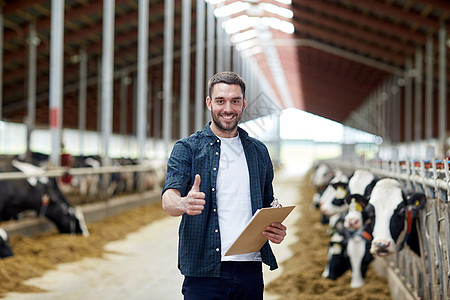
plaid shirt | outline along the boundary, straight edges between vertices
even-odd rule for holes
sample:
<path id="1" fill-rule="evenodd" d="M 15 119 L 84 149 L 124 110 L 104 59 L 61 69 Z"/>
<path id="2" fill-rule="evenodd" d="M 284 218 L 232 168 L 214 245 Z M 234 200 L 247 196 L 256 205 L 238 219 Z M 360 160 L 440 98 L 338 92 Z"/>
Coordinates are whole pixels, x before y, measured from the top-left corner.
<path id="1" fill-rule="evenodd" d="M 220 277 L 221 259 L 221 245 L 215 188 L 217 183 L 220 154 L 220 140 L 212 131 L 208 123 L 202 131 L 198 131 L 189 137 L 177 141 L 172 151 L 167 167 L 166 181 L 162 193 L 169 189 L 178 189 L 183 197 L 187 195 L 193 185 L 195 174 L 201 175 L 200 191 L 204 192 L 206 203 L 202 214 L 194 216 L 183 214 L 179 229 L 178 267 L 183 275 L 201 277 Z M 248 136 L 246 131 L 238 127 L 239 133 L 247 161 L 249 172 L 252 213 L 263 207 L 269 207 L 273 199 L 273 166 L 266 146 L 261 142 Z M 277 269 L 278 265 L 268 242 L 260 250 L 263 263 L 270 265 L 271 270 Z"/>

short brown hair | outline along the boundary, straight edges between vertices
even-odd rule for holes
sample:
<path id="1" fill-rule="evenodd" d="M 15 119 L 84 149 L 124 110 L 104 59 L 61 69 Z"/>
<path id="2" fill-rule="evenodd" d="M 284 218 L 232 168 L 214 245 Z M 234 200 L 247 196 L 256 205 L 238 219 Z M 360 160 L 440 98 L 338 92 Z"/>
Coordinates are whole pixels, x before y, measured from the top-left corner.
<path id="1" fill-rule="evenodd" d="M 212 96 L 212 90 L 215 84 L 219 83 L 232 84 L 237 84 L 241 87 L 242 95 L 243 93 L 243 98 L 245 98 L 245 94 L 246 84 L 244 80 L 239 75 L 234 72 L 230 71 L 223 71 L 225 72 L 220 72 L 211 77 L 211 78 L 208 82 L 208 89 L 210 99 Z"/>

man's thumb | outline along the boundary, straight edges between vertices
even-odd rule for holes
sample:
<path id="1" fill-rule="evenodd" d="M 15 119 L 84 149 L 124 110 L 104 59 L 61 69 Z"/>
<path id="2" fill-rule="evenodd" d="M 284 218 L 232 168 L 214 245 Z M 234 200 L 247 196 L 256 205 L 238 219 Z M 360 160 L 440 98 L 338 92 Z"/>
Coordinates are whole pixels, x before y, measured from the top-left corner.
<path id="1" fill-rule="evenodd" d="M 199 190 L 201 179 L 200 175 L 198 174 L 196 174 L 193 186 L 192 187 L 192 191 L 198 192 L 201 190 Z"/>

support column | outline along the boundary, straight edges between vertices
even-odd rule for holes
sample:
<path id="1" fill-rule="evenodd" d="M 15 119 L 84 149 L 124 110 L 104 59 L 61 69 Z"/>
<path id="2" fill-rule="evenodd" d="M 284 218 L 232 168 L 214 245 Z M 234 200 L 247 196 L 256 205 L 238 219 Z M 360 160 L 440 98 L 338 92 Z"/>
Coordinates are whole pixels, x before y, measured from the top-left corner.
<path id="1" fill-rule="evenodd" d="M 416 150 L 415 153 L 416 157 L 420 157 L 420 142 L 422 139 L 422 135 L 423 117 L 422 119 L 423 107 L 422 103 L 423 97 L 422 93 L 423 87 L 423 55 L 422 50 L 419 46 L 416 48 L 415 61 L 415 69 L 414 92 L 414 138 L 416 146 L 415 145 Z"/>
<path id="2" fill-rule="evenodd" d="M 29 24 L 29 28 L 28 45 L 29 49 L 28 54 L 28 87 L 27 85 L 28 99 L 27 115 L 25 123 L 27 128 L 26 139 L 26 160 L 31 163 L 31 132 L 35 129 L 36 109 L 36 95 L 37 53 L 37 47 L 39 43 L 39 39 L 36 32 L 35 24 L 33 22 Z"/>
<path id="3" fill-rule="evenodd" d="M 121 74 L 120 89 L 120 120 L 119 129 L 122 141 L 122 156 L 129 156 L 126 150 L 129 143 L 128 139 L 127 126 L 128 104 L 128 98 L 129 86 L 131 83 L 131 79 L 126 71 Z"/>
<path id="4" fill-rule="evenodd" d="M 214 9 L 214 5 L 208 2 L 207 5 L 207 45 L 206 76 L 206 80 L 208 80 L 214 75 L 215 71 L 215 64 L 214 60 L 215 52 L 215 24 Z M 210 111 L 207 109 L 205 109 L 205 119 L 208 123 L 211 119 L 210 115 Z M 208 97 L 208 89 L 207 84 L 205 88 Z M 205 106 L 205 103 L 202 104 Z"/>
<path id="5" fill-rule="evenodd" d="M 204 0 L 197 0 L 196 7 L 196 64 L 195 105 L 195 130 L 201 130 L 205 126 L 204 122 L 203 113 L 205 105 L 205 94 L 204 92 L 205 80 L 204 76 L 205 72 L 204 70 L 205 52 L 205 1 Z"/>
<path id="6" fill-rule="evenodd" d="M 115 4 L 114 0 L 104 0 L 103 11 L 103 38 L 102 53 L 103 51 L 102 60 L 102 105 L 102 113 L 101 117 L 102 123 L 102 159 L 103 165 L 110 165 L 109 150 L 109 144 L 112 131 L 112 117 L 113 95 L 114 80 L 113 76 L 114 68 L 114 26 Z"/>
<path id="7" fill-rule="evenodd" d="M 439 33 L 439 107 L 438 120 L 439 124 L 438 131 L 439 142 L 440 146 L 437 152 L 442 156 L 446 155 L 446 153 L 448 146 L 445 142 L 446 137 L 447 125 L 447 80 L 446 67 L 447 61 L 446 44 L 447 34 L 446 25 L 443 21 L 440 26 Z"/>
<path id="8" fill-rule="evenodd" d="M 409 145 L 412 141 L 412 81 L 411 77 L 412 67 L 412 62 L 410 57 L 406 58 L 405 66 L 406 70 L 405 71 L 406 76 L 405 77 L 405 105 L 404 109 L 405 117 L 404 121 L 405 141 Z"/>
<path id="9" fill-rule="evenodd" d="M 143 160 L 145 155 L 145 146 L 147 131 L 147 114 L 148 92 L 148 41 L 149 19 L 149 0 L 139 0 L 138 33 L 138 61 L 137 104 L 137 120 L 136 118 L 137 125 L 136 129 L 137 133 L 138 157 L 139 160 Z"/>
<path id="10" fill-rule="evenodd" d="M 50 89 L 49 100 L 49 124 L 52 141 L 52 150 L 50 156 L 50 163 L 55 166 L 59 166 L 60 162 L 61 132 L 62 128 L 62 100 L 63 78 L 63 45 L 64 23 L 64 1 L 58 0 L 52 0 L 51 5 L 51 21 L 50 44 L 50 68 L 49 85 Z"/>
<path id="11" fill-rule="evenodd" d="M 164 59 L 163 90 L 164 96 L 163 101 L 163 137 L 165 149 L 168 152 L 172 137 L 172 85 L 173 63 L 173 41 L 174 19 L 174 0 L 165 0 L 165 5 L 164 10 L 165 14 L 164 29 Z"/>
<path id="12" fill-rule="evenodd" d="M 3 100 L 3 58 L 4 38 L 4 21 L 2 7 L 0 7 L 0 122 L 3 118 L 2 114 Z"/>
<path id="13" fill-rule="evenodd" d="M 426 94 L 425 101 L 426 105 L 425 110 L 425 138 L 427 141 L 431 141 L 433 134 L 433 117 L 434 83 L 433 85 L 434 79 L 433 75 L 434 71 L 434 59 L 433 38 L 431 34 L 427 35 L 426 50 Z"/>
<path id="14" fill-rule="evenodd" d="M 189 128 L 190 122 L 189 123 L 190 109 L 190 63 L 191 29 L 191 0 L 183 0 L 182 5 L 182 39 L 181 74 L 181 84 L 180 99 L 181 103 L 180 108 L 180 137 L 187 137 L 190 132 Z"/>
<path id="15" fill-rule="evenodd" d="M 85 137 L 86 125 L 87 103 L 87 57 L 86 50 L 84 47 L 80 49 L 79 58 L 79 106 L 78 115 L 79 137 L 79 151 L 80 155 L 85 155 Z"/>
<path id="16" fill-rule="evenodd" d="M 221 25 L 222 23 L 220 19 L 217 19 L 216 34 L 216 54 L 217 52 L 216 59 L 216 72 L 220 72 L 225 71 L 224 66 L 224 33 Z"/>

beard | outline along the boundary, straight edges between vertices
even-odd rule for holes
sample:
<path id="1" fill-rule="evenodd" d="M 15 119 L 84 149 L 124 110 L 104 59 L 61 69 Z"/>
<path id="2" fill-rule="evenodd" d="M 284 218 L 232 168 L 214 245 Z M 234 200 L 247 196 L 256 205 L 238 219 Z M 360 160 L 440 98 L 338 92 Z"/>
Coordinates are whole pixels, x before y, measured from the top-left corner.
<path id="1" fill-rule="evenodd" d="M 227 114 L 222 114 L 220 115 L 215 113 L 212 107 L 211 108 L 211 112 L 212 120 L 216 127 L 220 130 L 224 132 L 230 132 L 234 131 L 237 127 L 242 115 L 243 114 L 229 114 L 227 115 L 232 115 L 235 117 L 234 122 L 230 123 L 225 122 L 221 122 L 221 115 L 225 115 Z"/>

